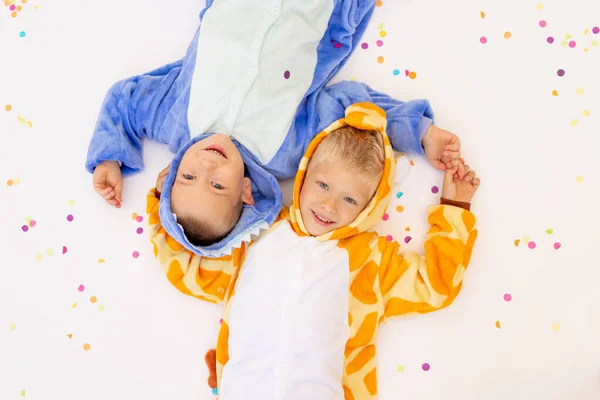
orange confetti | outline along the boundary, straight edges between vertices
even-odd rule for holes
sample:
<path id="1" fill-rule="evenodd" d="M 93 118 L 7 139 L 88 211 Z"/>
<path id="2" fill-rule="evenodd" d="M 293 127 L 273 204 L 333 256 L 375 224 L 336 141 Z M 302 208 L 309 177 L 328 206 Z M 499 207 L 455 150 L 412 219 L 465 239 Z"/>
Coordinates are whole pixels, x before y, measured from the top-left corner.
<path id="1" fill-rule="evenodd" d="M 504 34 L 504 38 L 506 39 L 510 39 L 512 35 L 511 32 L 507 31 Z"/>
<path id="2" fill-rule="evenodd" d="M 12 105 L 8 104 L 5 106 L 5 109 L 7 112 L 11 110 L 12 109 Z"/>
<path id="3" fill-rule="evenodd" d="M 26 4 L 27 2 L 27 0 L 21 0 L 22 4 Z"/>
<path id="4" fill-rule="evenodd" d="M 138 215 L 138 214 L 134 212 L 131 217 L 133 220 L 137 219 Z"/>
<path id="5" fill-rule="evenodd" d="M 553 96 L 558 96 L 558 92 L 555 90 L 553 90 L 552 93 Z"/>
<path id="6" fill-rule="evenodd" d="M 22 10 L 22 6 L 20 5 L 19 4 L 16 8 L 17 12 L 20 12 Z"/>
<path id="7" fill-rule="evenodd" d="M 405 231 L 410 232 L 410 227 L 406 227 L 405 230 Z"/>
<path id="8" fill-rule="evenodd" d="M 519 245 L 520 241 L 521 240 L 517 239 L 514 241 L 514 244 L 517 248 Z"/>
<path id="9" fill-rule="evenodd" d="M 379 0 L 376 1 L 376 6 L 379 7 L 381 7 L 383 5 L 383 1 Z"/>
<path id="10" fill-rule="evenodd" d="M 481 18 L 484 19 L 486 15 L 485 12 L 481 11 L 480 14 Z"/>
<path id="11" fill-rule="evenodd" d="M 409 74 L 409 78 L 411 79 L 415 79 L 417 76 L 416 72 L 410 72 Z"/>
<path id="12" fill-rule="evenodd" d="M 7 179 L 7 184 L 9 187 L 13 185 L 14 181 L 13 183 L 13 180 L 9 179 L 8 181 Z"/>
<path id="13" fill-rule="evenodd" d="M 416 165 L 414 163 L 414 161 L 410 160 L 410 165 L 412 166 Z"/>
<path id="14" fill-rule="evenodd" d="M 73 339 L 72 338 L 73 335 L 71 334 L 67 334 L 67 337 L 69 337 L 69 339 Z"/>
<path id="15" fill-rule="evenodd" d="M 382 63 L 384 62 L 384 58 L 383 56 L 379 56 L 377 59 L 378 63 Z"/>
<path id="16" fill-rule="evenodd" d="M 87 343 L 83 345 L 83 349 L 86 351 L 89 351 L 91 347 L 89 343 L 88 345 Z"/>
<path id="17" fill-rule="evenodd" d="M 398 205 L 396 208 L 396 211 L 400 213 L 404 211 L 404 207 L 402 205 Z"/>
<path id="18" fill-rule="evenodd" d="M 500 320 L 499 322 L 498 319 L 495 323 L 495 325 L 499 330 L 501 327 Z"/>
<path id="19" fill-rule="evenodd" d="M 14 10 L 11 14 L 11 15 L 14 19 L 17 15 L 17 12 L 15 11 Z"/>
<path id="20" fill-rule="evenodd" d="M 97 299 L 97 297 L 95 296 L 91 296 L 90 301 L 92 303 L 96 303 Z"/>

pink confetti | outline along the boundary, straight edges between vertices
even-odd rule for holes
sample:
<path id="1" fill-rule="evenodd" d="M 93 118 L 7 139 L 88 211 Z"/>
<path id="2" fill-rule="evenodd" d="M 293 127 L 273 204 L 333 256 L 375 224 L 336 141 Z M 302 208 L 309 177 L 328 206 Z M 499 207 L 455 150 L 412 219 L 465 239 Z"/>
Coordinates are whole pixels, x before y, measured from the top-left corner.
<path id="1" fill-rule="evenodd" d="M 67 248 L 68 247 L 64 246 L 62 248 L 62 254 L 68 253 L 67 252 Z"/>
<path id="2" fill-rule="evenodd" d="M 139 215 L 136 217 L 136 221 L 139 223 L 141 223 L 143 220 L 143 216 Z"/>
<path id="3" fill-rule="evenodd" d="M 137 258 L 139 257 L 139 253 L 138 251 L 134 251 L 132 254 L 133 258 Z"/>
<path id="4" fill-rule="evenodd" d="M 387 221 L 389 219 L 389 215 L 386 213 L 385 212 L 382 218 L 383 221 Z"/>
<path id="5" fill-rule="evenodd" d="M 387 241 L 391 242 L 393 239 L 394 238 L 390 235 L 387 235 L 386 238 Z"/>
<path id="6" fill-rule="evenodd" d="M 342 45 L 341 43 L 336 43 L 335 42 L 334 47 L 339 49 L 340 47 L 341 49 Z"/>
<path id="7" fill-rule="evenodd" d="M 83 285 L 79 285 L 78 290 L 79 292 L 83 292 L 85 289 L 84 285 L 82 284 Z"/>
<path id="8" fill-rule="evenodd" d="M 559 242 L 555 242 L 553 246 L 555 250 L 557 250 L 561 248 L 561 243 Z"/>
<path id="9" fill-rule="evenodd" d="M 409 243 L 412 239 L 412 237 L 411 236 L 407 236 L 404 238 L 404 242 L 407 243 Z"/>
<path id="10" fill-rule="evenodd" d="M 539 20 L 539 26 L 543 28 L 547 26 L 547 22 L 545 20 L 541 20 L 540 22 Z"/>
<path id="11" fill-rule="evenodd" d="M 74 218 L 73 215 L 70 214 L 67 216 L 67 220 L 70 222 L 72 222 Z"/>
<path id="12" fill-rule="evenodd" d="M 376 44 L 377 44 L 378 47 L 382 47 L 384 43 L 383 42 L 382 40 L 377 40 Z"/>
<path id="13" fill-rule="evenodd" d="M 506 302 L 510 302 L 512 299 L 512 298 L 511 294 L 507 293 L 503 295 L 503 297 Z"/>
<path id="14" fill-rule="evenodd" d="M 532 241 L 531 240 L 528 244 L 528 247 L 531 249 L 535 249 L 536 247 L 536 243 Z"/>
<path id="15" fill-rule="evenodd" d="M 36 226 L 36 222 L 35 220 L 31 220 L 29 223 L 30 227 L 32 227 L 32 228 Z"/>
<path id="16" fill-rule="evenodd" d="M 427 371 L 426 372 L 430 370 L 430 364 L 426 363 L 423 363 L 422 366 L 423 371 Z"/>
<path id="17" fill-rule="evenodd" d="M 569 47 L 572 48 L 576 47 L 576 42 L 574 41 L 570 41 L 569 43 Z"/>
<path id="18" fill-rule="evenodd" d="M 487 43 L 487 38 L 485 36 L 481 36 L 483 37 L 480 37 L 480 43 L 483 44 Z"/>

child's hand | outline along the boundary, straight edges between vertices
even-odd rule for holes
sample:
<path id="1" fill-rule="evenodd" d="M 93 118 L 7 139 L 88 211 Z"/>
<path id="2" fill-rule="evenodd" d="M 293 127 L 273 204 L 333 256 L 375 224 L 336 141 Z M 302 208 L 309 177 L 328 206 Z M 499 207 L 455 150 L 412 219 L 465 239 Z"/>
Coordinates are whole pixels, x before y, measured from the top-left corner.
<path id="1" fill-rule="evenodd" d="M 464 165 L 461 158 L 461 165 L 463 165 L 464 171 L 465 174 L 463 178 L 459 178 L 457 174 L 460 167 L 456 166 L 445 171 L 442 193 L 442 197 L 448 200 L 470 203 L 472 198 L 480 184 L 480 179 L 476 178 L 476 174 L 468 165 Z"/>
<path id="2" fill-rule="evenodd" d="M 158 193 L 162 193 L 164 184 L 164 182 L 170 171 L 171 163 L 167 166 L 167 167 L 160 172 L 157 178 L 156 184 L 155 188 Z"/>
<path id="3" fill-rule="evenodd" d="M 93 185 L 96 192 L 110 205 L 120 208 L 122 201 L 122 192 L 123 182 L 121 170 L 118 161 L 104 161 L 95 168 L 93 176 Z"/>
<path id="4" fill-rule="evenodd" d="M 450 168 L 458 167 L 456 172 L 461 179 L 466 174 L 460 161 L 460 154 L 461 144 L 458 136 L 449 131 L 440 128 L 432 124 L 425 133 L 421 142 L 427 159 L 436 169 L 443 170 Z"/>

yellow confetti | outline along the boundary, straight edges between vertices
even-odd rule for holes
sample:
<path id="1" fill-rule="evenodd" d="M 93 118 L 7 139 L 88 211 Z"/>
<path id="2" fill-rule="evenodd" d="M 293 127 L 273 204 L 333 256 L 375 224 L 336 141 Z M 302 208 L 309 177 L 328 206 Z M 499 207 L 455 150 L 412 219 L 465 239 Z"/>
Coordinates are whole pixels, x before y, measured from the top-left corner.
<path id="1" fill-rule="evenodd" d="M 522 242 L 528 243 L 530 241 L 530 237 L 529 236 L 525 236 L 522 240 L 524 241 Z"/>
<path id="2" fill-rule="evenodd" d="M 89 343 L 88 345 L 87 343 L 83 345 L 83 349 L 86 351 L 89 351 L 91 347 Z"/>
<path id="3" fill-rule="evenodd" d="M 501 327 L 501 325 L 499 320 L 498 319 L 495 323 L 495 325 L 499 330 Z"/>
<path id="4" fill-rule="evenodd" d="M 75 204 L 75 200 L 72 200 L 72 199 L 68 201 L 68 203 L 70 206 L 74 206 Z"/>
<path id="5" fill-rule="evenodd" d="M 98 311 L 100 312 L 104 312 L 105 310 L 105 306 L 101 304 L 101 305 L 98 306 Z"/>
<path id="6" fill-rule="evenodd" d="M 72 304 L 71 308 L 73 309 L 77 307 L 77 303 L 76 302 Z"/>
<path id="7" fill-rule="evenodd" d="M 576 93 L 579 95 L 583 95 L 584 93 L 584 88 L 577 88 Z"/>
<path id="8" fill-rule="evenodd" d="M 41 253 L 38 253 L 36 256 L 36 260 L 42 260 L 43 257 Z"/>
<path id="9" fill-rule="evenodd" d="M 90 298 L 90 302 L 92 303 L 96 303 L 97 299 L 97 297 L 95 296 L 91 296 Z"/>
<path id="10" fill-rule="evenodd" d="M 570 125 L 573 127 L 577 126 L 578 122 L 576 119 L 571 119 L 570 121 Z"/>
<path id="11" fill-rule="evenodd" d="M 598 42 L 597 40 L 593 40 L 591 43 L 592 48 L 593 47 L 597 47 L 598 46 Z"/>
<path id="12" fill-rule="evenodd" d="M 105 260 L 103 258 L 99 258 L 101 259 L 98 259 L 98 263 L 105 263 Z"/>
<path id="13" fill-rule="evenodd" d="M 353 76 L 353 77 L 350 78 L 351 81 L 357 81 L 357 78 Z"/>
<path id="14" fill-rule="evenodd" d="M 584 179 L 584 177 L 582 176 L 576 176 L 576 182 L 579 183 L 583 183 Z"/>
<path id="15" fill-rule="evenodd" d="M 12 323 L 9 325 L 9 329 L 12 331 L 15 331 L 16 329 L 16 323 Z"/>
<path id="16" fill-rule="evenodd" d="M 379 36 L 383 38 L 384 37 L 386 37 L 387 33 L 385 30 L 381 30 L 379 33 Z"/>
<path id="17" fill-rule="evenodd" d="M 46 251 L 46 255 L 48 256 L 52 256 L 53 254 L 53 253 L 52 249 L 47 249 Z"/>
<path id="18" fill-rule="evenodd" d="M 19 185 L 21 182 L 22 181 L 18 178 L 16 178 L 14 182 L 16 185 Z"/>
<path id="19" fill-rule="evenodd" d="M 384 26 L 384 25 L 383 23 L 379 23 L 378 25 L 378 29 L 383 30 Z"/>
<path id="20" fill-rule="evenodd" d="M 555 90 L 553 90 L 552 93 L 553 96 L 558 96 L 558 92 Z"/>
<path id="21" fill-rule="evenodd" d="M 543 10 L 544 6 L 544 5 L 545 4 L 541 3 L 537 5 L 536 4 L 536 8 L 539 10 Z"/>
<path id="22" fill-rule="evenodd" d="M 584 116 L 590 116 L 590 110 L 584 110 L 583 113 Z"/>
<path id="23" fill-rule="evenodd" d="M 27 121 L 28 126 L 31 128 L 32 128 L 32 122 L 31 121 Z"/>
<path id="24" fill-rule="evenodd" d="M 551 327 L 554 332 L 558 332 L 560 328 L 560 324 L 556 323 L 553 323 Z"/>
<path id="25" fill-rule="evenodd" d="M 590 32 L 589 31 L 587 27 L 584 31 L 584 35 L 586 35 Z"/>

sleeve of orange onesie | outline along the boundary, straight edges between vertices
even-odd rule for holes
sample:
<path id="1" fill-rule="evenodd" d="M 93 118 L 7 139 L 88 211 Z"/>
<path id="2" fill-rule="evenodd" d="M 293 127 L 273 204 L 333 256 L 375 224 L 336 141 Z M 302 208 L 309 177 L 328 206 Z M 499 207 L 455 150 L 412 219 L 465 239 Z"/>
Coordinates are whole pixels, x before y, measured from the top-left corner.
<path id="1" fill-rule="evenodd" d="M 147 206 L 146 211 L 148 215 L 150 240 L 153 244 L 154 255 L 162 267 L 170 283 L 182 293 L 213 303 L 223 303 L 228 296 L 231 290 L 246 247 L 245 243 L 239 248 L 234 249 L 232 255 L 219 258 L 208 258 L 202 257 L 188 250 L 172 238 L 168 234 L 161 224 L 159 216 L 159 193 L 153 188 L 147 195 Z"/>
<path id="2" fill-rule="evenodd" d="M 412 253 L 399 254 L 399 244 L 395 242 L 384 242 L 386 238 L 380 238 L 380 245 L 383 249 L 379 275 L 380 290 L 385 306 L 384 319 L 391 317 L 417 313 L 425 313 L 441 309 L 451 304 L 461 290 L 463 275 L 469 264 L 472 249 L 477 236 L 475 216 L 467 209 L 446 205 L 428 207 L 428 220 L 430 227 L 425 240 L 425 256 Z"/>

